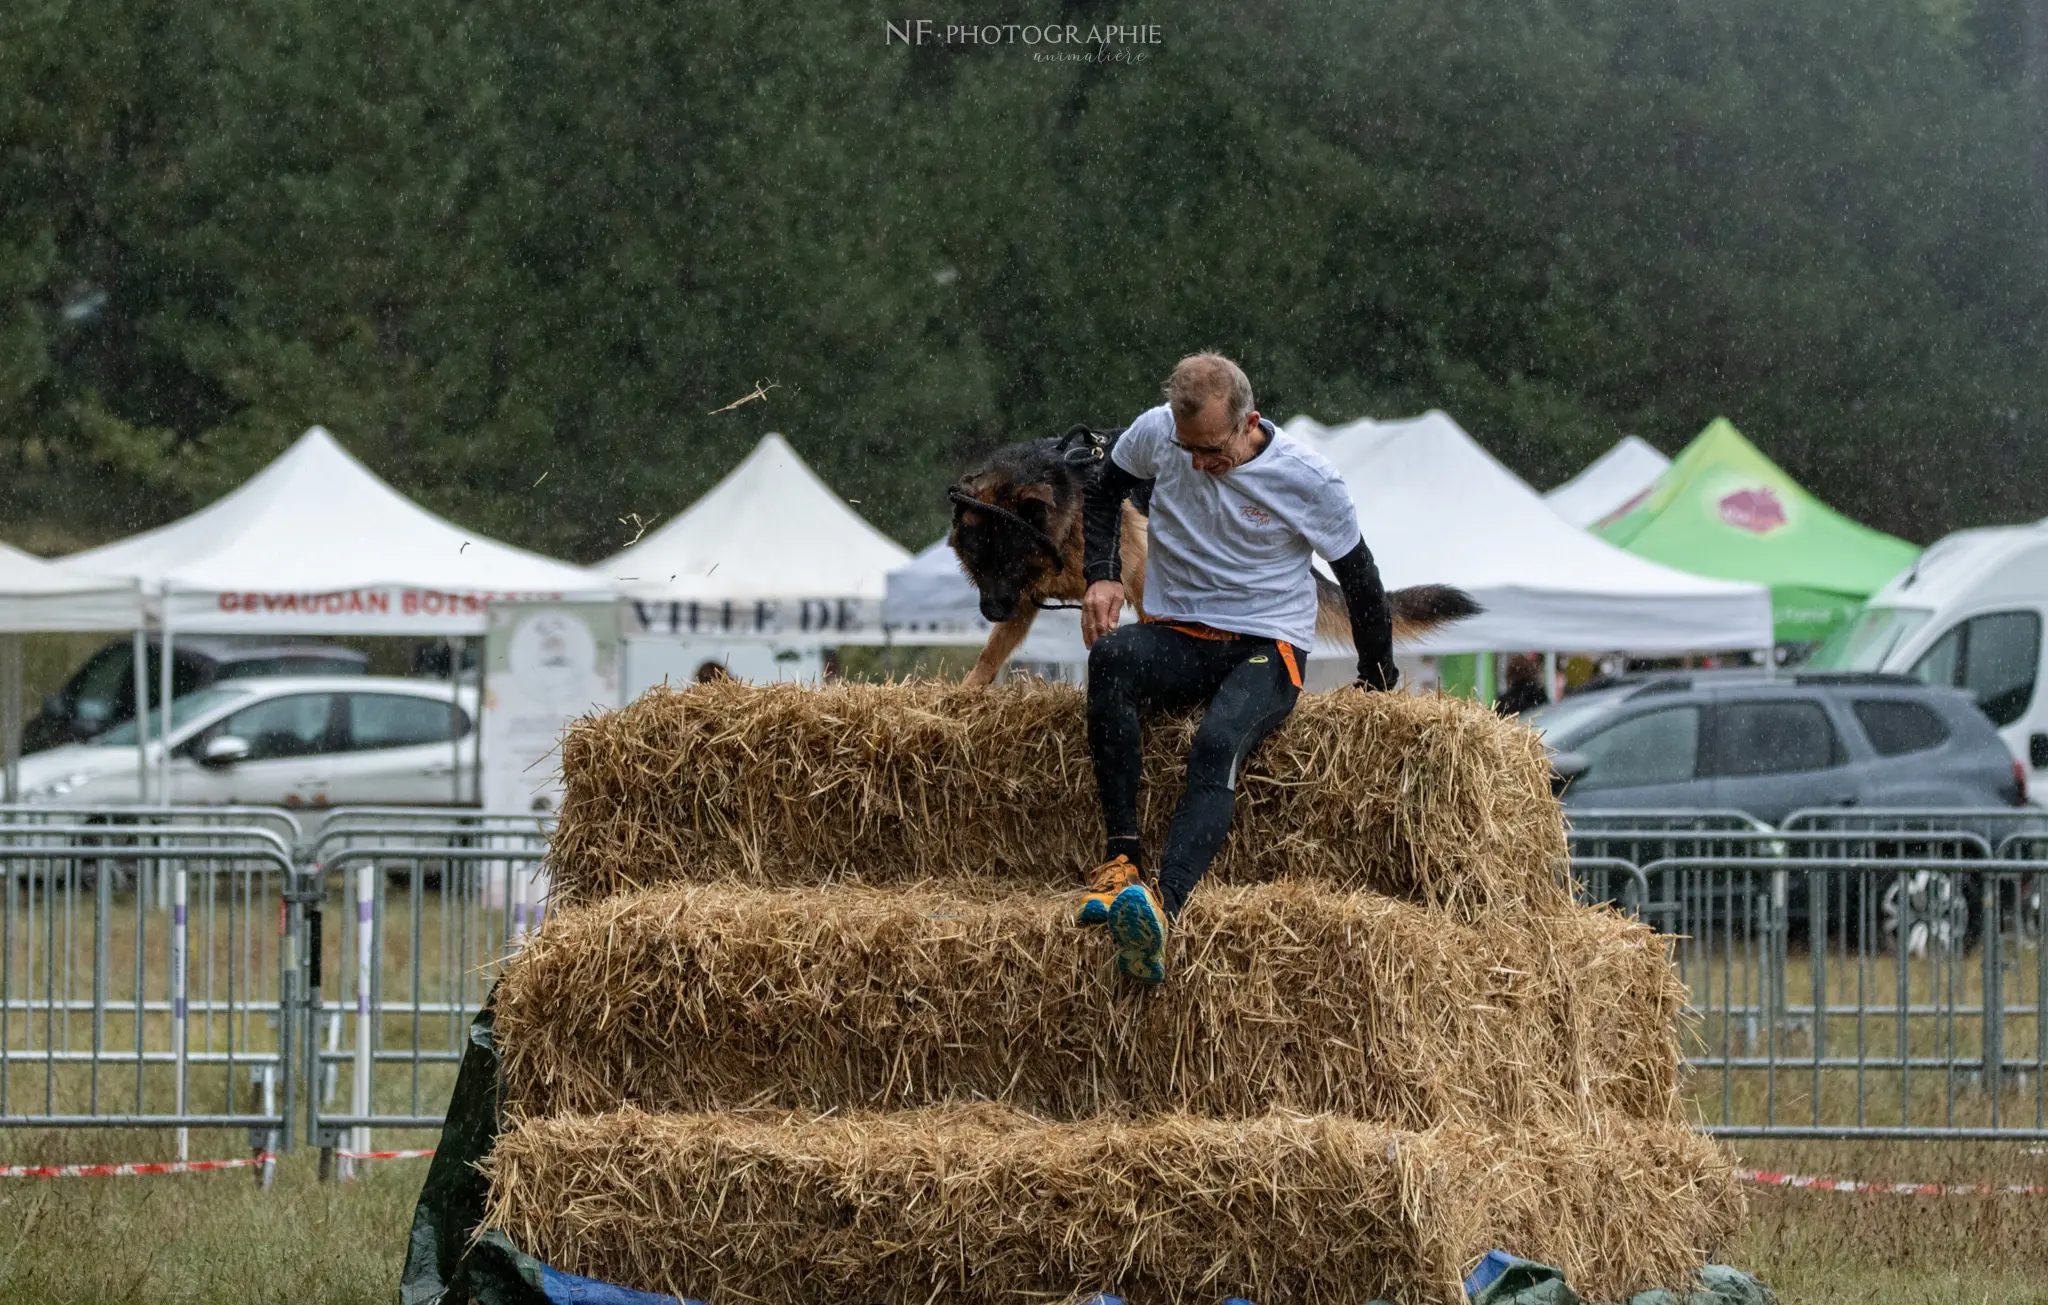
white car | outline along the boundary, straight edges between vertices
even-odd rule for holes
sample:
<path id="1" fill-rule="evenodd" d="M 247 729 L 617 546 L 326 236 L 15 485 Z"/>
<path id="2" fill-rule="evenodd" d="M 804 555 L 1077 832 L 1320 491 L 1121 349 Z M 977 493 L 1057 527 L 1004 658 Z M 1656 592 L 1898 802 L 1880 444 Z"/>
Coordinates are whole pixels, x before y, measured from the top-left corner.
<path id="1" fill-rule="evenodd" d="M 439 681 L 357 676 L 263 678 L 221 682 L 172 701 L 170 788 L 174 804 L 237 804 L 299 807 L 353 804 L 454 805 L 456 745 L 462 741 L 463 788 L 470 792 L 476 690 Z M 139 798 L 137 727 L 132 720 L 88 741 L 40 752 L 20 760 L 22 791 L 25 801 L 68 806 L 134 804 Z M 146 749 L 152 799 L 156 800 L 159 748 L 153 739 Z M 151 713 L 152 735 L 160 714 Z"/>

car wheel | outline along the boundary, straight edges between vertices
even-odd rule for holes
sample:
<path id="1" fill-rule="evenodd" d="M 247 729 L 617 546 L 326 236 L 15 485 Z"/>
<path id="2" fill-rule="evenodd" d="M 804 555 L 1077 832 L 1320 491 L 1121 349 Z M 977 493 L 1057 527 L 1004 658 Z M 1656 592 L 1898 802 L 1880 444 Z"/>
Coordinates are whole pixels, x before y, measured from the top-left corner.
<path id="1" fill-rule="evenodd" d="M 2044 916 L 2044 892 L 2048 892 L 2048 878 L 2037 874 L 2031 874 L 2017 880 L 2014 885 L 2014 898 L 2011 905 L 2001 907 L 2010 914 L 2004 925 L 2022 947 L 2038 948 L 2043 940 Z"/>
<path id="2" fill-rule="evenodd" d="M 1889 878 L 1879 897 L 1879 944 L 1887 952 L 1917 956 L 1966 949 L 1972 937 L 1974 924 L 1970 886 L 1975 878 L 1924 870 L 1902 872 Z"/>

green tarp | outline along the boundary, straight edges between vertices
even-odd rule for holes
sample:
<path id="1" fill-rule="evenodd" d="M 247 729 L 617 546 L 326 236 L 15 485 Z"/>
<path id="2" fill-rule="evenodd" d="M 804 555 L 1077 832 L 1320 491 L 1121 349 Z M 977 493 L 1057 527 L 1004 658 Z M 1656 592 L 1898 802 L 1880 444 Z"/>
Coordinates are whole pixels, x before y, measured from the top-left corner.
<path id="1" fill-rule="evenodd" d="M 1693 574 L 1765 584 L 1772 591 L 1775 637 L 1782 642 L 1818 641 L 1852 616 L 1864 601 L 1918 557 L 1919 547 L 1852 521 L 1818 501 L 1745 439 L 1727 419 L 1717 418 L 1679 455 L 1642 498 L 1593 528 L 1595 534 L 1630 552 Z"/>
<path id="2" fill-rule="evenodd" d="M 502 1234 L 489 1233 L 472 1245 L 471 1239 L 482 1218 L 489 1188 L 476 1165 L 491 1152 L 500 1129 L 499 1060 L 493 1039 L 494 989 L 472 1026 L 440 1139 L 417 1205 L 400 1284 L 400 1305 L 549 1305 L 542 1263 L 518 1251 Z"/>

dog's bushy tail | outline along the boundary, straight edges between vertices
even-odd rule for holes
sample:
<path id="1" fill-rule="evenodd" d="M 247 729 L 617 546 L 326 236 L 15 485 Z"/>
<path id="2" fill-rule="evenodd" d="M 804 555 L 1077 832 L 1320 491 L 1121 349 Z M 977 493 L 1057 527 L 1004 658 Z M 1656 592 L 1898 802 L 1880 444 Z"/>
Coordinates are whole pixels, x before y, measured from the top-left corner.
<path id="1" fill-rule="evenodd" d="M 1394 590 L 1389 596 L 1393 614 L 1393 633 L 1396 640 L 1416 638 L 1455 621 L 1480 614 L 1483 609 L 1468 593 L 1453 586 L 1432 584 Z"/>
<path id="2" fill-rule="evenodd" d="M 1394 638 L 1397 643 L 1417 638 L 1458 620 L 1480 614 L 1484 609 L 1468 593 L 1454 586 L 1432 584 L 1404 588 L 1390 592 Z M 1316 577 L 1318 596 L 1317 634 L 1319 639 L 1348 643 L 1352 641 L 1348 610 L 1340 587 L 1318 573 Z"/>

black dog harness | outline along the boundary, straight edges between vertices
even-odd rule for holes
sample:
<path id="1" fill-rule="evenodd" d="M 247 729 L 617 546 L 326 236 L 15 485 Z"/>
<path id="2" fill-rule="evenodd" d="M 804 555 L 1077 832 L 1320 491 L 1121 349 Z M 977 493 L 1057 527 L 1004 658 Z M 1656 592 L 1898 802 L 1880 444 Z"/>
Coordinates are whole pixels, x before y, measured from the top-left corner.
<path id="1" fill-rule="evenodd" d="M 1059 441 L 1069 446 L 1060 452 L 1061 459 L 1070 466 L 1088 468 L 1091 476 L 1100 472 L 1096 465 L 1104 460 L 1123 429 L 1097 430 L 1085 424 L 1075 424 Z M 974 497 L 955 487 L 948 490 L 948 500 L 961 507 L 988 512 L 1027 531 L 1057 557 L 1060 545 L 1045 530 L 1013 511 Z M 1080 610 L 1081 605 L 1072 603 L 1048 603 L 1033 598 L 1034 604 L 1041 610 Z"/>

